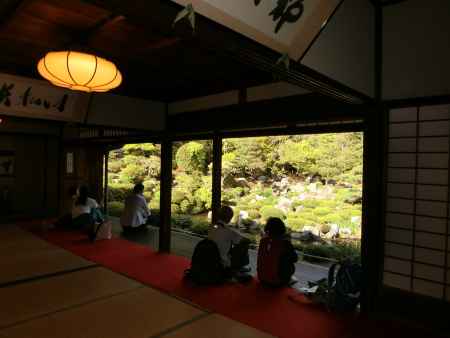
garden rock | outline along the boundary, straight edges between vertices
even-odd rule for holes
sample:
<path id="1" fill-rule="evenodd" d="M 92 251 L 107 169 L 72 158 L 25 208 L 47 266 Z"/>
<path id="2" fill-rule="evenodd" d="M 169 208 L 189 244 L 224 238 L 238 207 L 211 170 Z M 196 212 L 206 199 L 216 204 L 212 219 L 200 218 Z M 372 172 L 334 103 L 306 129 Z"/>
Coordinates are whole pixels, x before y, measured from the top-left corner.
<path id="1" fill-rule="evenodd" d="M 316 236 L 319 236 L 319 231 L 316 227 L 312 226 L 304 226 L 303 228 L 303 232 L 310 232 Z"/>
<path id="2" fill-rule="evenodd" d="M 292 201 L 289 199 L 285 197 L 281 197 L 276 206 L 276 208 L 280 209 L 281 210 L 285 213 L 286 213 L 290 210 L 292 205 Z"/>
<path id="3" fill-rule="evenodd" d="M 338 237 L 339 235 L 340 228 L 338 224 L 331 224 L 330 230 L 324 237 L 327 239 L 334 239 Z"/>
<path id="4" fill-rule="evenodd" d="M 352 234 L 352 230 L 349 228 L 341 228 L 339 231 L 339 235 L 342 236 L 347 237 L 351 235 Z"/>
<path id="5" fill-rule="evenodd" d="M 317 191 L 317 183 L 312 183 L 310 184 L 309 184 L 307 188 L 309 192 L 316 193 Z"/>
<path id="6" fill-rule="evenodd" d="M 315 234 L 310 231 L 303 231 L 301 235 L 300 235 L 298 239 L 303 242 L 310 243 L 316 242 L 320 242 L 321 240 L 320 236 L 319 236 Z"/>
<path id="7" fill-rule="evenodd" d="M 353 204 L 351 205 L 357 204 L 361 204 L 362 202 L 362 197 L 360 196 L 354 196 L 352 197 L 347 199 L 346 198 L 345 203 Z"/>
<path id="8" fill-rule="evenodd" d="M 235 181 L 236 187 L 246 188 L 250 188 L 250 186 L 248 182 L 245 178 L 236 178 Z"/>
<path id="9" fill-rule="evenodd" d="M 241 226 L 245 224 L 245 222 L 243 222 L 249 218 L 249 215 L 247 211 L 241 210 L 239 213 L 238 217 L 238 221 L 237 222 L 239 226 Z"/>

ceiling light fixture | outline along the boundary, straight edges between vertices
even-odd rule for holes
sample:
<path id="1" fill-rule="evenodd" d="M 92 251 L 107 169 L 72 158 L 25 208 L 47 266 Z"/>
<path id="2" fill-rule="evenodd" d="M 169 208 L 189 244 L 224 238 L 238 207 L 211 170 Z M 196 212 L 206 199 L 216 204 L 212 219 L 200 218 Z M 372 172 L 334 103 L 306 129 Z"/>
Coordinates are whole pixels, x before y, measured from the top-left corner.
<path id="1" fill-rule="evenodd" d="M 115 65 L 109 61 L 94 55 L 79 52 L 69 51 L 48 52 L 39 62 L 37 68 L 40 75 L 52 83 L 53 85 L 80 91 L 89 92 L 105 92 L 117 87 L 122 83 L 122 75 Z"/>

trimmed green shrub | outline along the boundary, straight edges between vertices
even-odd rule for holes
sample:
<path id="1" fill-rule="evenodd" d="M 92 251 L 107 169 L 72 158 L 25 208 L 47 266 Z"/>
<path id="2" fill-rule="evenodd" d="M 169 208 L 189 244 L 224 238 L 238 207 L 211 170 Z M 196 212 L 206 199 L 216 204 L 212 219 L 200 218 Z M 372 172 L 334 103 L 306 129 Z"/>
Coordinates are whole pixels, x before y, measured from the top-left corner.
<path id="1" fill-rule="evenodd" d="M 177 189 L 174 189 L 172 192 L 172 203 L 176 204 L 180 204 L 185 198 L 186 194 L 184 192 Z"/>
<path id="2" fill-rule="evenodd" d="M 195 222 L 191 225 L 190 230 L 191 231 L 195 233 L 204 236 L 208 235 L 209 225 L 208 223 L 200 222 Z"/>
<path id="3" fill-rule="evenodd" d="M 177 214 L 181 212 L 180 206 L 177 204 L 171 204 L 171 213 L 173 214 Z"/>
<path id="4" fill-rule="evenodd" d="M 121 201 L 123 202 L 126 198 L 132 191 L 133 187 L 133 184 L 121 184 L 113 183 L 115 184 L 110 183 L 108 186 L 108 200 L 112 202 L 115 201 Z"/>
<path id="5" fill-rule="evenodd" d="M 285 222 L 287 227 L 292 230 L 295 231 L 301 231 L 304 225 L 305 221 L 304 219 L 298 218 L 294 218 L 288 217 Z"/>
<path id="6" fill-rule="evenodd" d="M 282 219 L 286 218 L 285 217 L 285 214 L 281 210 L 276 208 L 272 206 L 265 206 L 261 208 L 260 212 L 263 219 L 266 220 L 271 217 L 276 217 Z"/>
<path id="7" fill-rule="evenodd" d="M 319 216 L 323 216 L 331 213 L 332 211 L 331 209 L 323 207 L 319 207 L 315 209 L 313 210 L 315 211 L 313 211 L 315 215 Z"/>
<path id="8" fill-rule="evenodd" d="M 108 202 L 108 213 L 110 216 L 119 217 L 120 217 L 124 209 L 124 203 L 118 201 Z"/>
<path id="9" fill-rule="evenodd" d="M 184 228 L 188 228 L 192 226 L 192 220 L 190 216 L 188 215 L 183 215 L 175 214 L 171 217 L 172 223 L 173 225 L 177 227 Z"/>
<path id="10" fill-rule="evenodd" d="M 249 211 L 248 209 L 248 213 L 250 218 L 255 220 L 256 219 L 262 218 L 261 217 L 261 215 L 258 210 L 254 209 L 250 209 Z"/>
<path id="11" fill-rule="evenodd" d="M 200 172 L 205 173 L 207 166 L 207 154 L 204 145 L 198 142 L 193 141 L 183 144 L 178 150 L 176 154 L 176 162 L 178 167 L 183 170 L 189 173 L 196 172 Z"/>
<path id="12" fill-rule="evenodd" d="M 192 208 L 192 204 L 186 199 L 185 199 L 181 201 L 179 205 L 180 209 L 180 213 L 184 214 L 188 214 L 191 210 Z"/>

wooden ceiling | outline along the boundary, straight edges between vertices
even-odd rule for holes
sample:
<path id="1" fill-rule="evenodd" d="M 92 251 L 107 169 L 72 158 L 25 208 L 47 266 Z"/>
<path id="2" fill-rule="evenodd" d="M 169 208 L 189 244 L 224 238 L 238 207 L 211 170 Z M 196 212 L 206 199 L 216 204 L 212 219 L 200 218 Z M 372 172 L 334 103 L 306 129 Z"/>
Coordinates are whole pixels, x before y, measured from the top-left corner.
<path id="1" fill-rule="evenodd" d="M 132 7 L 135 2 L 121 1 L 42 0 L 41 0 L 1 0 L 0 5 L 0 72 L 40 78 L 36 70 L 37 61 L 47 52 L 53 50 L 72 49 L 94 53 L 115 62 L 124 75 L 124 83 L 114 92 L 123 95 L 167 101 L 178 100 L 261 84 L 273 81 L 273 75 L 228 57 L 211 48 L 205 48 L 191 33 L 186 24 L 182 23 L 174 31 L 171 26 L 177 7 L 172 7 L 170 13 L 151 13 L 151 6 L 142 8 Z M 125 11 L 114 4 L 120 2 L 128 4 Z M 130 11 L 140 15 L 132 19 L 126 14 Z"/>
<path id="2" fill-rule="evenodd" d="M 280 79 L 310 90 L 347 102 L 357 103 L 371 101 L 367 96 L 320 74 L 299 63 L 292 63 L 289 71 L 276 64 L 279 54 L 201 16 L 197 16 L 195 35 L 185 21 L 178 23 L 174 29 L 171 24 L 182 7 L 168 0 L 0 0 L 0 72 L 40 78 L 36 68 L 37 61 L 49 51 L 69 49 L 90 52 L 115 62 L 123 74 L 124 82 L 113 93 L 134 97 L 159 100 L 168 102 L 201 96 L 273 82 Z"/>

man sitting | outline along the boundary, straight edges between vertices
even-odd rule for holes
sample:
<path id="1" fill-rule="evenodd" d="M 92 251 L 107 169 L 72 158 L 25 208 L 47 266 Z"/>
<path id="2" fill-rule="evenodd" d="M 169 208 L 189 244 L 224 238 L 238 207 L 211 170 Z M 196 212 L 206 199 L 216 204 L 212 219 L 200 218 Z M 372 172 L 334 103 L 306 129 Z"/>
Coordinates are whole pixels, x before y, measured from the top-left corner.
<path id="1" fill-rule="evenodd" d="M 240 235 L 240 234 L 229 227 L 229 224 L 233 216 L 233 210 L 228 206 L 222 206 L 218 213 L 218 220 L 216 224 L 214 224 L 208 235 L 209 239 L 215 242 L 219 250 L 223 265 L 227 269 L 233 274 L 241 271 L 248 272 L 244 267 L 249 264 L 248 252 L 249 240 Z"/>
<path id="2" fill-rule="evenodd" d="M 133 193 L 128 196 L 125 201 L 125 207 L 121 216 L 120 222 L 123 229 L 124 233 L 137 232 L 135 231 L 145 230 L 146 228 L 147 219 L 151 214 L 148 208 L 146 199 L 143 195 L 144 187 L 142 183 L 139 183 L 134 186 Z"/>

